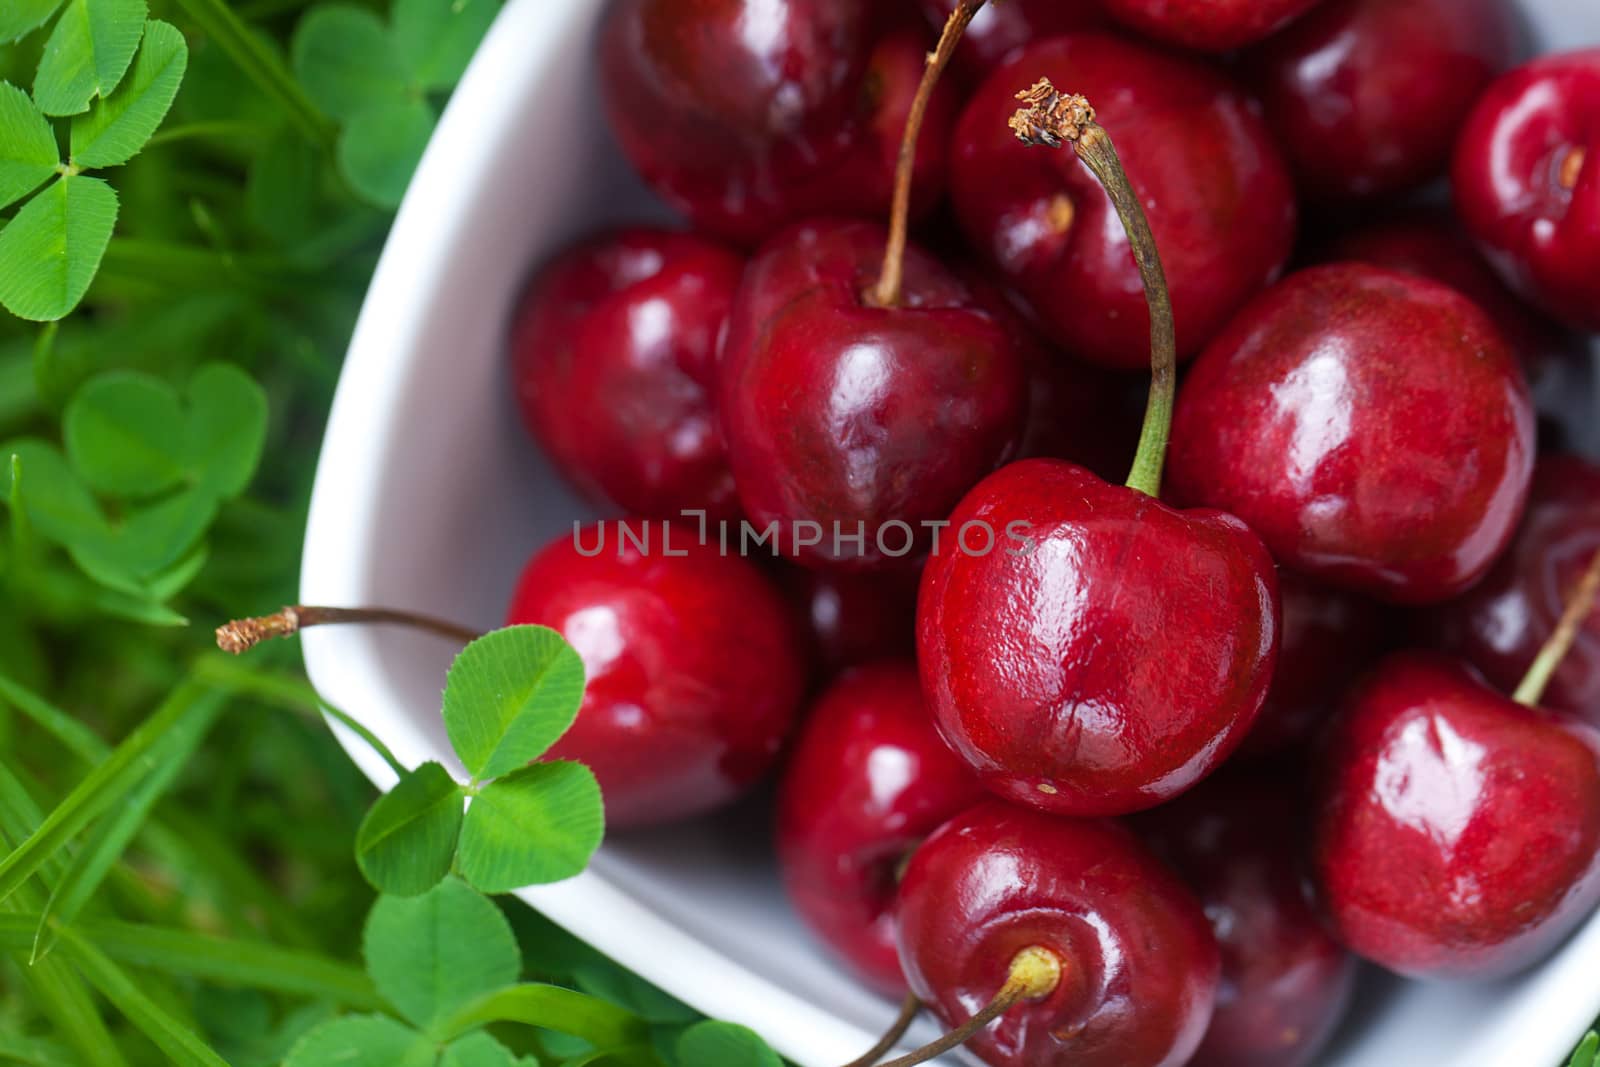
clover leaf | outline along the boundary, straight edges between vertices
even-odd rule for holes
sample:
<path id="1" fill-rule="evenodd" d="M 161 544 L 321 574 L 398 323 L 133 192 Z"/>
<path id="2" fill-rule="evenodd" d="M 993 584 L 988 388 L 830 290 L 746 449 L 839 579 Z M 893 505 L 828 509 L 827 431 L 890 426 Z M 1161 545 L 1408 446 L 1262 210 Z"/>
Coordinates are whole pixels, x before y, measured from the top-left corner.
<path id="1" fill-rule="evenodd" d="M 46 42 L 34 83 L 34 98 L 42 112 L 55 116 L 70 116 L 84 112 L 95 97 L 107 95 L 118 85 L 132 62 L 146 28 L 147 0 L 70 0 Z"/>
<path id="2" fill-rule="evenodd" d="M 48 121 L 24 91 L 6 82 L 0 82 L 0 208 L 4 208 L 32 192 L 55 174 L 60 161 L 56 141 Z"/>
<path id="3" fill-rule="evenodd" d="M 0 304 L 17 317 L 34 321 L 50 321 L 66 315 L 82 300 L 105 252 L 117 219 L 119 204 L 114 190 L 102 180 L 66 173 L 24 205 L 0 233 Z"/>

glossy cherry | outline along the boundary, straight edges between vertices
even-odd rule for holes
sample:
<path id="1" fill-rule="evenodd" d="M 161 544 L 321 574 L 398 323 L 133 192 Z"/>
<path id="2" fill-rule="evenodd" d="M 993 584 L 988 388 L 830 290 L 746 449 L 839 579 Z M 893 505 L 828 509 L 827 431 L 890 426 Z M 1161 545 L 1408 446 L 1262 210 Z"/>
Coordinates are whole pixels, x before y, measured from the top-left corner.
<path id="1" fill-rule="evenodd" d="M 575 724 L 549 752 L 552 758 L 577 760 L 589 766 L 601 784 L 610 827 L 624 828 L 673 820 L 708 811 L 736 797 L 771 766 L 793 722 L 804 684 L 803 644 L 787 603 L 754 565 L 697 540 L 694 529 L 633 520 L 634 539 L 623 537 L 619 521 L 590 525 L 558 538 L 533 556 L 518 581 L 507 615 L 508 624 L 536 623 L 558 630 L 585 662 L 587 686 Z M 650 537 L 644 551 L 636 538 Z"/>
<path id="2" fill-rule="evenodd" d="M 1153 806 L 1183 792 L 1216 767 L 1245 738 L 1262 704 L 1277 654 L 1279 626 L 1276 571 L 1261 541 L 1239 520 L 1216 510 L 1178 511 L 1137 490 L 1107 483 L 1085 469 L 1061 461 L 1029 460 L 1009 465 L 980 483 L 950 516 L 952 530 L 997 531 L 994 550 L 973 555 L 953 548 L 931 558 L 925 570 L 918 611 L 918 648 L 925 689 L 944 735 L 999 795 L 1060 815 L 1119 814 Z"/>
<path id="3" fill-rule="evenodd" d="M 1600 47 L 1583 51 L 1543 57 L 1499 79 L 1485 92 L 1469 118 L 1456 149 L 1453 172 L 1455 197 L 1462 219 L 1506 280 L 1523 294 L 1579 329 L 1600 332 L 1600 117 Z"/>
<path id="4" fill-rule="evenodd" d="M 1313 860 L 1320 901 L 1337 937 L 1359 954 L 1401 974 L 1420 977 L 1486 978 L 1515 972 L 1540 958 L 1600 903 L 1600 731 L 1578 720 L 1527 708 L 1493 691 L 1458 661 L 1412 653 L 1391 658 L 1355 690 L 1327 743 L 1313 836 Z"/>
<path id="5" fill-rule="evenodd" d="M 1322 200 L 1365 198 L 1405 191 L 1445 172 L 1456 136 L 1480 91 L 1518 56 L 1520 31 L 1514 6 L 1506 0 L 1326 0 L 1306 15 L 1246 54 L 1244 67 L 1264 102 L 1267 118 L 1288 156 L 1303 194 Z"/>
<path id="6" fill-rule="evenodd" d="M 882 661 L 846 673 L 819 697 L 799 734 L 781 784 L 778 803 L 777 840 L 781 876 L 792 903 L 813 931 L 870 986 L 896 998 L 907 992 L 895 947 L 893 906 L 900 870 L 913 849 L 944 822 L 987 796 L 968 769 L 939 739 L 923 700 L 915 666 L 908 661 Z"/>
<path id="7" fill-rule="evenodd" d="M 1042 76 L 1095 102 L 1149 218 L 1166 271 L 1177 325 L 1179 358 L 1195 353 L 1255 291 L 1273 279 L 1286 260 L 1295 234 L 1295 209 L 1289 175 L 1251 101 L 1219 72 L 1203 63 L 1107 35 L 1085 33 L 1035 43 L 1016 54 L 983 83 L 958 120 L 951 162 L 951 193 L 958 219 L 971 244 L 1026 299 L 1043 330 L 1069 354 L 1109 366 L 1136 369 L 1147 365 L 1150 321 L 1128 240 L 1097 180 L 1070 152 L 1041 152 L 1020 144 L 1006 127 L 1018 93 Z"/>
<path id="8" fill-rule="evenodd" d="M 1600 466 L 1572 455 L 1554 455 L 1541 458 L 1536 469 L 1526 515 L 1510 549 L 1482 581 L 1458 599 L 1439 606 L 1428 617 L 1437 643 L 1469 660 L 1499 689 L 1509 692 L 1528 669 L 1541 645 L 1550 637 L 1563 610 L 1564 600 L 1588 561 L 1600 546 Z M 1553 675 L 1542 705 L 1570 712 L 1600 723 L 1600 613 L 1593 613 Z"/>
<path id="9" fill-rule="evenodd" d="M 928 36 L 918 20 L 882 18 L 857 0 L 622 0 L 612 5 L 600 33 L 599 54 L 607 115 L 626 156 L 651 187 L 699 228 L 746 244 L 758 241 L 786 222 L 818 212 L 881 216 L 889 207 L 900 135 L 922 69 Z M 929 107 L 928 134 L 918 152 L 917 212 L 937 200 L 943 170 L 942 140 L 953 113 L 953 98 L 940 91 Z"/>
<path id="10" fill-rule="evenodd" d="M 1198 896 L 1219 944 L 1221 964 L 1215 1011 L 1206 1036 L 1188 1067 L 1302 1067 L 1318 1055 L 1345 1011 L 1354 983 L 1357 961 L 1328 935 L 1311 906 L 1300 861 L 1305 841 L 1299 784 L 1282 776 L 1224 772 L 1177 801 L 1138 818 L 1133 827 L 1160 856 L 1170 862 Z"/>
<path id="11" fill-rule="evenodd" d="M 1333 584 L 1398 602 L 1425 603 L 1455 596 L 1481 577 L 1508 543 L 1523 509 L 1534 456 L 1534 419 L 1526 383 L 1514 355 L 1483 312 L 1455 291 L 1435 282 L 1351 262 L 1303 270 L 1254 300 L 1194 365 L 1179 398 L 1173 428 L 1172 488 L 1177 500 L 1227 509 L 1249 523 L 1283 564 Z"/>
<path id="12" fill-rule="evenodd" d="M 512 334 L 513 385 L 524 422 L 562 474 L 593 500 L 642 516 L 676 517 L 685 509 L 705 510 L 711 518 L 731 518 L 737 511 L 736 496 L 713 403 L 723 331 L 744 266 L 742 257 L 712 241 L 675 231 L 635 228 L 587 239 L 559 254 L 534 277 L 519 307 Z"/>
<path id="13" fill-rule="evenodd" d="M 1279 655 L 1270 688 L 1256 723 L 1239 749 L 1241 758 L 1273 755 L 1308 743 L 1329 718 L 1350 678 L 1364 670 L 1387 649 L 1390 628 L 1387 608 L 1363 597 L 1322 585 L 1295 572 L 1280 569 L 1278 576 L 1282 608 L 1282 636 Z"/>
<path id="14" fill-rule="evenodd" d="M 962 77 L 974 82 L 982 79 L 1019 49 L 1036 41 L 1070 32 L 1104 27 L 1108 21 L 1101 10 L 1104 0 L 1002 0 L 986 4 L 971 23 L 955 53 L 952 65 Z M 956 7 L 957 0 L 916 0 L 933 29 L 941 28 Z"/>
<path id="15" fill-rule="evenodd" d="M 991 800 L 947 822 L 913 854 L 901 884 L 898 902 L 900 957 L 912 990 L 949 1026 L 960 1025 L 996 995 L 1020 951 L 1043 950 L 1059 960 L 1059 980 L 1045 996 L 1014 1005 L 968 1044 L 990 1067 L 1175 1067 L 1186 1062 L 1201 1040 L 1213 1008 L 1219 957 L 1206 918 L 1189 890 L 1126 829 L 1109 821 L 1060 819 Z"/>
<path id="16" fill-rule="evenodd" d="M 881 573 L 821 571 L 800 567 L 784 567 L 779 579 L 804 621 L 818 665 L 830 672 L 886 658 L 909 658 L 914 652 L 915 612 L 920 569 L 909 568 Z"/>
<path id="17" fill-rule="evenodd" d="M 1181 47 L 1209 52 L 1226 52 L 1255 43 L 1311 9 L 1322 0 L 1147 0 L 1098 0 L 1108 13 L 1127 26 L 1151 38 Z"/>
<path id="18" fill-rule="evenodd" d="M 876 307 L 867 297 L 882 261 L 887 232 L 871 223 L 817 222 L 797 226 L 769 242 L 753 260 L 735 305 L 724 361 L 720 407 L 740 500 L 757 528 L 776 522 L 780 546 L 810 566 L 881 566 L 916 557 L 927 542 L 921 523 L 940 520 L 968 488 L 1010 455 L 1020 434 L 1027 386 L 1022 358 L 1006 329 L 977 302 L 969 286 L 916 247 L 906 249 L 904 294 L 898 307 Z M 864 532 L 864 543 L 835 540 Z"/>

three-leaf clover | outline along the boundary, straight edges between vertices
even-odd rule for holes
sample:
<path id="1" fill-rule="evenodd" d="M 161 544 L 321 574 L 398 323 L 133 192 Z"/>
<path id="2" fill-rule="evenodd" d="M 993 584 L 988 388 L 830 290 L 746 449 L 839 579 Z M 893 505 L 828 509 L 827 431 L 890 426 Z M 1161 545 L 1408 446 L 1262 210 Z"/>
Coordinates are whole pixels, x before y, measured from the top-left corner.
<path id="1" fill-rule="evenodd" d="M 345 179 L 358 194 L 381 207 L 398 205 L 439 117 L 432 96 L 453 86 L 464 71 L 477 44 L 498 11 L 499 0 L 396 0 L 388 24 L 367 8 L 333 3 L 311 9 L 297 27 L 292 46 L 292 66 L 310 98 L 342 125 L 336 159 Z"/>
<path id="2" fill-rule="evenodd" d="M 583 663 L 558 632 L 539 626 L 514 626 L 492 632 L 468 645 L 449 668 L 443 699 L 443 719 L 453 748 L 473 780 L 459 785 L 441 765 L 431 761 L 402 776 L 397 786 L 373 805 L 357 834 L 357 863 L 370 882 L 384 892 L 401 896 L 426 892 L 454 869 L 475 888 L 491 894 L 561 880 L 582 872 L 600 842 L 604 828 L 603 803 L 593 773 L 580 764 L 562 761 L 536 762 L 574 722 L 583 694 Z"/>

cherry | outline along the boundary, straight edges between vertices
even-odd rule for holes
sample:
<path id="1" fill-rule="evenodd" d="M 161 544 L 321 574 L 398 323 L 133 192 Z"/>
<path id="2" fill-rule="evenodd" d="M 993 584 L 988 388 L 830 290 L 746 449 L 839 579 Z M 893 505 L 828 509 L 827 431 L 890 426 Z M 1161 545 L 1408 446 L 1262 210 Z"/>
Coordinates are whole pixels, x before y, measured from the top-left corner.
<path id="1" fill-rule="evenodd" d="M 1535 471 L 1526 517 L 1509 550 L 1482 581 L 1460 598 L 1435 608 L 1428 619 L 1438 644 L 1469 659 L 1497 687 L 1508 691 L 1529 667 L 1543 642 L 1550 637 L 1563 610 L 1563 595 L 1600 545 L 1600 467 L 1573 455 L 1554 455 L 1541 458 Z M 1553 676 L 1544 702 L 1547 707 L 1575 713 L 1600 723 L 1600 614 L 1592 615 Z"/>
<path id="2" fill-rule="evenodd" d="M 1210 52 L 1226 52 L 1255 43 L 1314 7 L 1319 0 L 1148 0 L 1098 0 L 1112 17 L 1147 36 L 1180 47 Z"/>
<path id="3" fill-rule="evenodd" d="M 994 792 L 1057 814 L 1117 814 L 1152 806 L 1189 788 L 1228 755 L 1248 732 L 1265 695 L 1277 649 L 1279 624 L 1275 570 L 1265 548 L 1241 521 L 1217 511 L 1177 511 L 1158 501 L 1174 377 L 1172 316 L 1155 247 L 1136 197 L 1117 167 L 1109 138 L 1084 99 L 1058 96 L 1045 81 L 1025 94 L 1032 107 L 1013 118 L 1020 135 L 1040 144 L 1072 140 L 1075 150 L 1103 179 L 1132 238 L 1150 301 L 1154 376 L 1144 429 L 1127 486 L 1113 486 L 1072 463 L 1033 459 L 1008 465 L 978 484 L 949 517 L 959 547 L 933 555 L 925 570 L 918 608 L 918 651 L 924 686 L 942 733 Z"/>
<path id="4" fill-rule="evenodd" d="M 1304 834 L 1295 786 L 1279 776 L 1223 773 L 1171 804 L 1139 817 L 1134 828 L 1156 852 L 1172 864 L 1198 896 L 1219 944 L 1221 963 L 1215 1010 L 1207 1035 L 1188 1067 L 1299 1067 L 1310 1062 L 1324 1046 L 1349 1003 L 1357 962 L 1323 929 L 1306 896 L 1299 861 Z"/>
<path id="5" fill-rule="evenodd" d="M 1320 200 L 1364 198 L 1405 191 L 1443 173 L 1456 137 L 1477 95 L 1517 56 L 1520 34 L 1514 7 L 1505 0 L 1327 0 L 1304 17 L 1247 53 L 1243 65 L 1264 103 L 1266 116 L 1289 158 L 1302 193 Z"/>
<path id="6" fill-rule="evenodd" d="M 1577 328 L 1600 332 L 1600 120 L 1600 47 L 1583 51 L 1543 57 L 1497 80 L 1483 95 L 1468 120 L 1456 150 L 1453 173 L 1455 195 L 1463 221 L 1511 286 Z"/>
<path id="7" fill-rule="evenodd" d="M 802 728 L 779 790 L 777 836 L 780 870 L 791 901 L 812 930 L 870 986 L 889 995 L 902 996 L 907 989 L 896 952 L 892 909 L 900 868 L 918 843 L 945 821 L 978 802 L 986 795 L 963 763 L 939 739 L 924 704 L 914 664 L 909 661 L 883 661 L 846 673 L 821 695 Z"/>
<path id="8" fill-rule="evenodd" d="M 1566 348 L 1560 331 L 1511 292 L 1478 253 L 1472 243 L 1447 214 L 1408 207 L 1405 219 L 1390 220 L 1346 233 L 1324 250 L 1323 261 L 1353 260 L 1438 281 L 1464 294 L 1489 316 L 1518 355 L 1531 376 L 1543 368 L 1548 360 Z"/>
<path id="9" fill-rule="evenodd" d="M 1138 198 L 1146 209 L 1168 276 L 1181 358 L 1197 352 L 1254 292 L 1274 278 L 1291 252 L 1296 214 L 1289 177 L 1265 127 L 1245 95 L 1211 66 L 1106 35 L 1087 33 L 1038 42 L 1017 53 L 984 82 L 958 120 L 951 160 L 951 198 L 969 241 L 1025 299 L 1049 337 L 1075 357 L 1133 370 L 1146 364 L 1149 318 L 1129 242 L 1092 174 L 1068 154 L 1030 152 L 1008 135 L 1005 124 L 1016 91 L 1041 76 L 1073 85 L 1091 100 L 1104 100 L 1106 125 L 1114 129 Z"/>
<path id="10" fill-rule="evenodd" d="M 523 421 L 564 476 L 595 500 L 643 516 L 675 517 L 685 509 L 700 509 L 717 519 L 734 517 L 738 505 L 713 402 L 722 335 L 744 266 L 742 257 L 704 238 L 662 230 L 634 228 L 588 239 L 559 254 L 534 277 L 521 303 L 512 332 L 513 382 Z"/>
<path id="11" fill-rule="evenodd" d="M 1290 571 L 1280 570 L 1278 575 L 1282 606 L 1282 636 L 1278 660 L 1266 699 L 1255 724 L 1239 749 L 1241 757 L 1267 756 L 1307 744 L 1327 721 L 1347 680 L 1377 659 L 1387 644 L 1387 614 L 1381 606 L 1365 598 L 1325 586 Z"/>
<path id="12" fill-rule="evenodd" d="M 784 223 L 813 213 L 879 214 L 889 207 L 899 138 L 922 67 L 926 35 L 919 25 L 877 18 L 859 0 L 622 0 L 613 5 L 600 31 L 599 54 L 607 115 L 626 156 L 658 194 L 702 229 L 738 241 L 754 244 Z M 917 158 L 918 212 L 933 206 L 943 176 L 942 137 L 953 111 L 953 99 L 940 92 L 930 104 L 930 137 Z"/>
<path id="13" fill-rule="evenodd" d="M 1035 41 L 1075 31 L 1102 27 L 1108 23 L 1100 9 L 1105 0 L 1003 0 L 985 6 L 972 21 L 953 57 L 953 66 L 962 77 L 975 82 L 982 79 L 1021 48 Z M 957 0 L 917 0 L 924 14 L 934 28 L 942 27 L 957 5 Z"/>
<path id="14" fill-rule="evenodd" d="M 1412 653 L 1389 658 L 1353 695 L 1329 740 L 1314 829 L 1314 868 L 1320 899 L 1337 937 L 1355 952 L 1395 972 L 1416 977 L 1490 978 L 1513 972 L 1539 959 L 1600 903 L 1600 732 L 1589 724 L 1523 706 L 1495 693 L 1458 661 Z"/>
<path id="15" fill-rule="evenodd" d="M 1005 988 L 1012 990 L 1009 1010 L 969 1040 L 973 1050 L 991 1067 L 1171 1067 L 1185 1063 L 1203 1036 L 1213 1006 L 1219 957 L 1204 914 L 1190 892 L 1125 828 L 1108 821 L 1059 819 L 991 800 L 951 819 L 914 852 L 901 883 L 898 901 L 899 954 L 910 986 L 948 1026 L 966 1022 Z"/>
<path id="16" fill-rule="evenodd" d="M 783 597 L 751 563 L 697 540 L 692 529 L 632 521 L 633 539 L 623 535 L 623 521 L 588 525 L 547 545 L 530 559 L 516 586 L 507 615 L 508 624 L 535 623 L 557 629 L 581 655 L 588 682 L 575 724 L 550 751 L 550 757 L 588 764 L 601 784 L 609 826 L 623 828 L 669 821 L 708 811 L 736 797 L 771 766 L 792 724 L 803 689 L 802 642 Z"/>
<path id="17" fill-rule="evenodd" d="M 921 570 L 890 571 L 885 573 L 829 572 L 786 566 L 779 579 L 798 609 L 812 638 L 811 644 L 819 665 L 830 672 L 884 658 L 912 656 L 914 649 L 916 593 Z"/>
<path id="18" fill-rule="evenodd" d="M 813 566 L 880 567 L 917 553 L 924 523 L 941 520 L 964 491 L 1009 456 L 1015 446 L 1025 401 L 1025 370 L 1013 336 L 963 280 L 907 241 L 907 204 L 922 111 L 914 107 L 906 128 L 890 230 L 860 222 L 818 221 L 796 225 L 768 242 L 752 261 L 734 306 L 723 365 L 721 411 L 741 503 L 756 527 L 772 529 L 783 552 Z M 983 0 L 961 0 L 922 81 L 918 100 L 928 99 L 964 26 Z"/>
<path id="19" fill-rule="evenodd" d="M 1514 356 L 1484 313 L 1461 295 L 1438 283 L 1361 264 L 1335 264 L 1299 272 L 1254 301 L 1195 364 L 1184 385 L 1174 422 L 1173 492 L 1178 500 L 1228 509 L 1249 523 L 1283 564 L 1336 585 L 1401 603 L 1427 603 L 1458 594 L 1483 575 L 1511 538 L 1523 508 L 1534 455 L 1534 418 L 1525 382 Z"/>

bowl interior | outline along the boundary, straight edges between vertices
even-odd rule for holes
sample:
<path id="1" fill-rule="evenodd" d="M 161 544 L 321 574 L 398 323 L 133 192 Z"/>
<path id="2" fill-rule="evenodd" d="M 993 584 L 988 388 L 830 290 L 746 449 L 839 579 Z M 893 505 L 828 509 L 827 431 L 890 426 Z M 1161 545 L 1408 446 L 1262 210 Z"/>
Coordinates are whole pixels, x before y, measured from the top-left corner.
<path id="1" fill-rule="evenodd" d="M 509 315 L 529 268 L 576 235 L 610 224 L 668 218 L 617 157 L 597 110 L 591 43 L 600 0 L 510 0 L 447 111 L 395 226 L 352 342 L 319 468 L 305 553 L 301 598 L 307 603 L 380 603 L 422 609 L 486 628 L 500 623 L 512 581 L 531 551 L 592 513 L 549 469 L 519 426 L 507 384 L 504 348 Z M 732 813 L 680 827 L 612 837 L 585 876 L 523 894 L 559 923 L 703 1011 L 751 1025 L 804 1067 L 826 1067 L 854 1057 L 894 1010 L 836 970 L 797 923 L 781 897 L 768 844 L 766 798 L 758 795 Z M 1461 1065 L 1554 1064 L 1600 1007 L 1600 922 L 1593 921 L 1537 972 L 1492 986 L 1418 985 L 1374 977 L 1363 988 L 1354 1020 L 1327 1062 L 1342 1067 L 1383 1067 L 1432 1059 Z M 305 635 L 307 667 L 322 694 L 379 733 L 407 765 L 438 758 L 453 766 L 438 711 L 442 680 L 453 650 L 427 638 L 398 632 L 332 630 Z M 1546 42 L 1600 44 L 1600 7 L 1591 0 L 1531 0 L 1525 6 Z M 384 788 L 393 777 L 349 734 L 339 733 L 354 759 Z"/>

